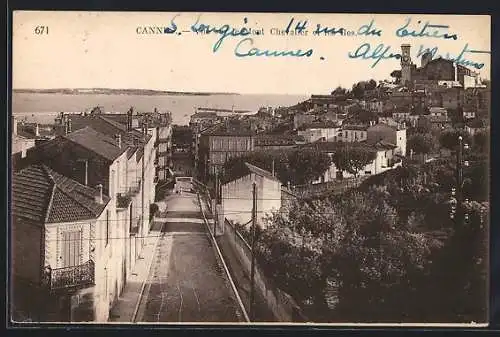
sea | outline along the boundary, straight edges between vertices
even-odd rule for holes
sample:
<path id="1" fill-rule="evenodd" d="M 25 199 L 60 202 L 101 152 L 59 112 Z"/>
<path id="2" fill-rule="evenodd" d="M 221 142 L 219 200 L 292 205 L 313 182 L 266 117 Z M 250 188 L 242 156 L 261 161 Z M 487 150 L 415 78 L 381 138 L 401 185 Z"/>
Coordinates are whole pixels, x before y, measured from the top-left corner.
<path id="1" fill-rule="evenodd" d="M 173 123 L 179 125 L 187 125 L 191 116 L 195 111 L 195 107 L 202 107 L 222 109 L 249 110 L 249 114 L 257 112 L 260 107 L 282 107 L 291 106 L 306 100 L 309 96 L 264 94 L 218 95 L 197 96 L 191 95 L 141 95 L 119 94 L 64 94 L 42 93 L 12 93 L 12 113 L 21 119 L 30 122 L 37 122 L 43 124 L 53 123 L 56 116 L 61 112 L 75 113 L 89 111 L 96 106 L 102 106 L 106 112 L 125 113 L 132 107 L 138 112 L 148 112 L 157 109 L 161 112 L 170 111 L 172 115 Z"/>

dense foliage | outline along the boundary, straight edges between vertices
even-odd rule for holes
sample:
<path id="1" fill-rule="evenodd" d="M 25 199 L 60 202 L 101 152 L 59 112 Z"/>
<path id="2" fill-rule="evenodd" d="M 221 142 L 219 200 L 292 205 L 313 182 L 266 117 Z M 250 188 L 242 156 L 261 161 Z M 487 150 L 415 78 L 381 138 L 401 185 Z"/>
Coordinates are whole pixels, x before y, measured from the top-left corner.
<path id="1" fill-rule="evenodd" d="M 376 154 L 375 150 L 363 147 L 355 146 L 357 147 L 344 147 L 340 149 L 332 156 L 332 160 L 336 167 L 342 171 L 346 171 L 351 174 L 357 177 L 358 173 L 368 164 L 376 158 Z"/>
<path id="2" fill-rule="evenodd" d="M 457 137 L 462 136 L 463 140 L 463 144 L 468 143 L 470 144 L 471 140 L 470 136 L 467 132 L 462 129 L 453 129 L 449 130 L 446 130 L 442 132 L 439 138 L 440 145 L 445 148 L 450 150 L 454 150 L 457 148 L 459 141 Z"/>
<path id="3" fill-rule="evenodd" d="M 408 138 L 407 145 L 408 150 L 413 150 L 414 154 L 429 154 L 433 150 L 434 144 L 434 140 L 431 134 L 427 133 L 418 133 L 410 135 Z"/>
<path id="4" fill-rule="evenodd" d="M 224 179 L 229 179 L 234 175 L 244 170 L 244 163 L 247 162 L 270 172 L 272 171 L 274 166 L 274 171 L 280 181 L 284 183 L 289 182 L 294 185 L 307 184 L 321 176 L 331 166 L 331 158 L 326 154 L 308 149 L 299 149 L 301 150 L 279 151 L 258 151 L 252 152 L 241 157 L 234 157 L 229 159 L 224 166 Z"/>
<path id="5" fill-rule="evenodd" d="M 298 202 L 290 208 L 288 213 L 275 213 L 267 221 L 268 228 L 260 234 L 258 241 L 258 262 L 281 288 L 291 294 L 307 308 L 311 320 L 333 322 L 337 321 L 408 322 L 434 321 L 453 322 L 485 321 L 486 317 L 487 253 L 488 231 L 487 227 L 488 204 L 475 201 L 463 206 L 469 212 L 469 221 L 449 219 L 449 188 L 453 183 L 453 161 L 438 161 L 424 165 L 398 168 L 366 180 L 358 190 L 343 195 L 310 202 Z M 337 302 L 333 310 L 328 309 L 327 285 L 329 280 L 335 280 Z M 468 176 L 475 184 L 478 177 L 472 174 Z"/>

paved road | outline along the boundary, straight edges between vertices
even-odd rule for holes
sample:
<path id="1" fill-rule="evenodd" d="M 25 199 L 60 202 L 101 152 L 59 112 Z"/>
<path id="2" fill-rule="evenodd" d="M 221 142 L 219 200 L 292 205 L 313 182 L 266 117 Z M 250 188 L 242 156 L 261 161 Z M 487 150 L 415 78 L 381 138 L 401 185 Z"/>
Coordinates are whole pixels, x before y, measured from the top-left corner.
<path id="1" fill-rule="evenodd" d="M 200 212 L 197 195 L 188 193 L 174 196 L 170 199 L 167 206 L 167 214 L 148 279 L 138 312 L 138 322 L 239 322 L 243 320 L 224 272 L 218 261 Z"/>

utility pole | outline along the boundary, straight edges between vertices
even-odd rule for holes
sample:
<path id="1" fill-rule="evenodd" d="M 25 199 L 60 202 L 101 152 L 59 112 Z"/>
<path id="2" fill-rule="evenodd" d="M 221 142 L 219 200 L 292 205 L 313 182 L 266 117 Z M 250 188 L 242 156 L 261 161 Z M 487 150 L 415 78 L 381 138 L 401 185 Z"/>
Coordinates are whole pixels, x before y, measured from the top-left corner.
<path id="1" fill-rule="evenodd" d="M 469 216 L 465 210 L 463 205 L 464 199 L 463 187 L 464 183 L 463 178 L 463 165 L 468 166 L 468 161 L 463 161 L 463 149 L 468 150 L 469 147 L 467 143 L 463 145 L 463 137 L 459 135 L 458 140 L 458 146 L 456 154 L 456 188 L 452 188 L 451 199 L 452 204 L 451 206 L 450 217 L 455 220 L 457 224 L 462 225 L 464 221 L 467 222 Z M 468 199 L 465 199 L 465 203 L 468 203 Z"/>
<path id="2" fill-rule="evenodd" d="M 218 170 L 216 174 L 215 199 L 215 204 L 214 215 L 215 213 L 214 220 L 214 224 L 213 231 L 214 239 L 216 236 L 216 232 L 218 217 L 218 213 L 219 193 L 219 183 L 220 185 L 219 178 L 219 173 Z"/>
<path id="3" fill-rule="evenodd" d="M 250 305 L 250 320 L 253 321 L 254 319 L 254 308 L 255 286 L 254 282 L 255 272 L 255 254 L 256 232 L 256 217 L 257 211 L 256 188 L 256 184 L 257 183 L 253 182 L 253 199 L 252 222 L 252 235 L 251 258 L 251 274 Z"/>
<path id="4" fill-rule="evenodd" d="M 142 167 L 141 187 L 142 187 L 141 195 L 142 203 L 141 201 L 142 207 L 141 232 L 141 249 L 144 245 L 144 235 L 145 237 L 144 229 L 145 209 L 144 211 L 145 205 L 145 167 L 146 153 L 147 131 L 147 122 L 144 122 L 143 126 L 144 140 L 143 150 Z"/>

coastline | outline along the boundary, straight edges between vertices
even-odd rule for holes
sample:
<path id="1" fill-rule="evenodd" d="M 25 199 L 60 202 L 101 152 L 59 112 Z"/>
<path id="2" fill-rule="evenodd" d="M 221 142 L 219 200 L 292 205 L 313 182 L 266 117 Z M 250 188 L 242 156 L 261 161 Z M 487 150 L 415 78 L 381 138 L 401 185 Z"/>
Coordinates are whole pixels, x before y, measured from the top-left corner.
<path id="1" fill-rule="evenodd" d="M 158 96 L 216 96 L 214 95 L 223 96 L 229 96 L 240 95 L 239 93 L 197 92 L 188 92 L 166 91 L 143 89 L 103 89 L 99 88 L 93 89 L 68 89 L 64 88 L 62 89 L 13 89 L 12 93 L 29 94 L 50 94 L 73 95 L 86 95 L 90 94 L 109 95 L 135 95 Z"/>

